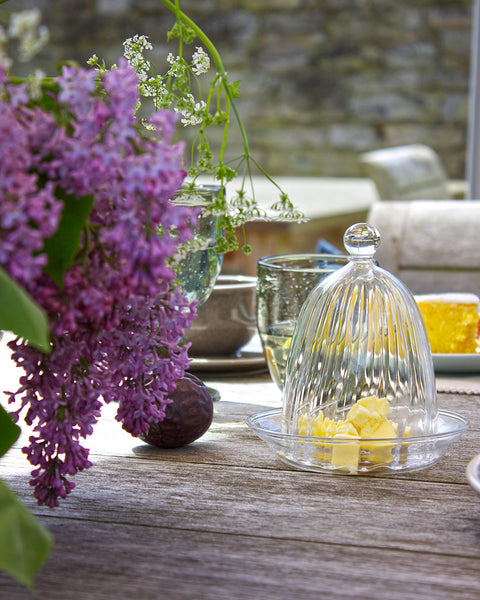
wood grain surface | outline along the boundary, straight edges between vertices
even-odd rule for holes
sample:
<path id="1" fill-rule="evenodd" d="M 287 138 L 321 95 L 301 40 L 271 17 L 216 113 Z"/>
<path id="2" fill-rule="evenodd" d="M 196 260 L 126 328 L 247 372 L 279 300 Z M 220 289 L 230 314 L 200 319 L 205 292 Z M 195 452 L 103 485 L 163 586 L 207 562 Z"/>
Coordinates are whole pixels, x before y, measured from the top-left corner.
<path id="1" fill-rule="evenodd" d="M 247 428 L 243 420 L 251 413 L 279 404 L 279 393 L 266 376 L 246 377 L 211 381 L 221 394 L 221 400 L 215 404 L 215 421 L 206 435 L 186 448 L 164 451 L 151 447 L 128 435 L 114 419 L 114 405 L 107 407 L 90 444 L 93 467 L 76 478 L 77 488 L 56 510 L 36 506 L 28 481 L 30 468 L 18 443 L 0 463 L 0 475 L 55 536 L 53 553 L 36 580 L 37 597 L 4 575 L 0 575 L 0 600 L 154 600 L 243 600 L 364 599 L 375 600 L 418 599 L 447 600 L 480 598 L 480 502 L 465 478 L 465 466 L 480 449 L 480 397 L 472 395 L 439 394 L 440 407 L 460 412 L 470 418 L 470 428 L 439 463 L 422 471 L 392 476 L 333 476 L 297 470 L 280 462 L 266 445 Z"/>

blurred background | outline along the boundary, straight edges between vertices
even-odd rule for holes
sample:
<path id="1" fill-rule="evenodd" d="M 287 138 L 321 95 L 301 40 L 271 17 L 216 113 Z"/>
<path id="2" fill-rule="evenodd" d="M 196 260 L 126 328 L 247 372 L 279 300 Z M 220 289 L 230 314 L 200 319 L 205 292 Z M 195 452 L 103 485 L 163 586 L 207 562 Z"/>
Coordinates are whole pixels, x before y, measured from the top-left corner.
<path id="1" fill-rule="evenodd" d="M 180 7 L 204 30 L 218 48 L 231 82 L 241 80 L 237 107 L 247 130 L 251 154 L 283 187 L 310 220 L 307 224 L 249 223 L 246 238 L 255 250 L 247 257 L 240 250 L 226 256 L 224 272 L 254 275 L 258 258 L 271 254 L 315 251 L 324 240 L 343 251 L 343 233 L 349 225 L 370 218 L 369 209 L 378 201 L 378 189 L 361 164 L 363 152 L 421 142 L 437 152 L 447 178 L 463 184 L 466 177 L 471 47 L 474 0 L 267 0 L 180 0 Z M 167 34 L 175 19 L 159 0 L 12 0 L 0 5 L 0 21 L 7 24 L 10 13 L 37 6 L 50 32 L 51 42 L 31 64 L 16 63 L 13 72 L 22 76 L 38 68 L 53 76 L 62 60 L 73 59 L 84 65 L 94 53 L 110 67 L 123 53 L 122 41 L 136 34 L 147 35 L 155 48 L 147 54 L 161 73 L 167 70 L 166 58 L 169 52 L 177 53 L 176 42 L 167 43 Z M 278 199 L 276 188 L 260 179 L 256 198 L 266 205 Z M 227 159 L 242 154 L 239 131 L 234 125 L 230 127 Z M 179 136 L 189 142 L 196 130 L 179 126 Z M 382 229 L 397 229 L 395 216 L 387 209 L 389 222 Z M 209 137 L 213 148 L 217 148 L 216 132 L 210 127 Z"/>
<path id="2" fill-rule="evenodd" d="M 283 0 L 181 0 L 181 6 L 206 32 L 219 48 L 231 81 L 241 80 L 239 110 L 248 130 L 252 154 L 274 175 L 344 177 L 364 176 L 358 159 L 359 153 L 378 148 L 418 142 L 427 144 L 438 152 L 450 178 L 461 179 L 465 176 L 472 0 Z M 43 21 L 50 29 L 51 43 L 33 63 L 52 75 L 61 60 L 74 59 L 83 63 L 94 53 L 111 65 L 122 54 L 122 41 L 136 33 L 148 35 L 154 46 L 153 56 L 161 65 L 174 45 L 166 45 L 166 34 L 173 22 L 173 17 L 158 0 L 11 0 L 0 6 L 0 18 L 3 23 L 11 12 L 36 6 L 42 11 Z M 15 66 L 18 73 L 31 71 L 32 64 Z M 238 134 L 233 128 L 231 143 Z"/>

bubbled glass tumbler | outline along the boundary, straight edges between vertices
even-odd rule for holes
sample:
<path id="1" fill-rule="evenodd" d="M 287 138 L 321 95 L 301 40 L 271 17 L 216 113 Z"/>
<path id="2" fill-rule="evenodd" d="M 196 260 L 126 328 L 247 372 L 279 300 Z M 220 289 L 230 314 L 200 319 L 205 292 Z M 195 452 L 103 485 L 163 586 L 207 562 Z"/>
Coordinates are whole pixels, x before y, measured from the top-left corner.
<path id="1" fill-rule="evenodd" d="M 257 265 L 257 326 L 271 377 L 281 390 L 284 385 L 285 367 L 292 337 L 301 308 L 311 292 L 325 278 L 348 263 L 350 257 L 343 255 L 321 254 L 310 254 L 290 254 L 274 255 L 261 258 Z"/>

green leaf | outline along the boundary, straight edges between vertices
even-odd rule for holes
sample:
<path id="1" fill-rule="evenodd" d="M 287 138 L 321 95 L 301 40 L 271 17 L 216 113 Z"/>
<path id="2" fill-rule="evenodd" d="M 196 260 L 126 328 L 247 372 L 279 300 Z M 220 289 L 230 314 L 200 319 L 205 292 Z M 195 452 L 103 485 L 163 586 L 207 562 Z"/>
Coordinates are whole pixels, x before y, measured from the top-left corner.
<path id="1" fill-rule="evenodd" d="M 63 201 L 64 205 L 61 218 L 58 229 L 52 237 L 45 240 L 44 247 L 44 251 L 47 255 L 48 259 L 48 263 L 44 270 L 50 275 L 61 288 L 63 285 L 63 278 L 66 271 L 73 262 L 77 254 L 80 245 L 81 235 L 87 219 L 93 207 L 94 199 L 93 195 L 88 195 L 78 198 L 73 195 L 66 194 L 61 188 L 57 188 L 55 193 L 56 197 Z"/>
<path id="2" fill-rule="evenodd" d="M 0 404 L 0 457 L 4 455 L 7 451 L 15 442 L 18 438 L 20 434 L 20 428 L 15 424 L 10 416 Z"/>
<path id="3" fill-rule="evenodd" d="M 49 352 L 49 328 L 47 318 L 44 312 L 25 291 L 15 282 L 14 282 L 4 270 L 0 268 L 0 330 L 7 330 L 12 332 L 18 336 L 27 339 L 34 346 L 46 352 Z"/>
<path id="4" fill-rule="evenodd" d="M 50 533 L 30 511 L 22 504 L 5 484 L 0 479 L 0 569 L 24 585 L 32 589 L 36 573 L 46 560 L 52 547 L 53 539 Z"/>

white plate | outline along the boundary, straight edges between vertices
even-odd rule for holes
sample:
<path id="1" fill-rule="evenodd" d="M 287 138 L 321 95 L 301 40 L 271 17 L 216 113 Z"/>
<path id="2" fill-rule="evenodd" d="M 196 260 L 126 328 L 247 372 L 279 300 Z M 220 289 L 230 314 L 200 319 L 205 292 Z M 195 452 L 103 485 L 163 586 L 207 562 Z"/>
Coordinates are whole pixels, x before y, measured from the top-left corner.
<path id="1" fill-rule="evenodd" d="M 466 472 L 467 478 L 471 486 L 480 497 L 480 454 L 472 459 L 469 463 L 467 467 Z"/>
<path id="2" fill-rule="evenodd" d="M 437 373 L 480 373 L 480 356 L 479 352 L 474 354 L 433 354 L 433 360 L 434 368 Z"/>
<path id="3" fill-rule="evenodd" d="M 252 352 L 240 351 L 237 357 L 215 357 L 201 358 L 191 357 L 192 361 L 189 366 L 189 371 L 194 372 L 228 372 L 251 371 L 262 371 L 267 369 L 265 358 L 263 354 Z"/>

